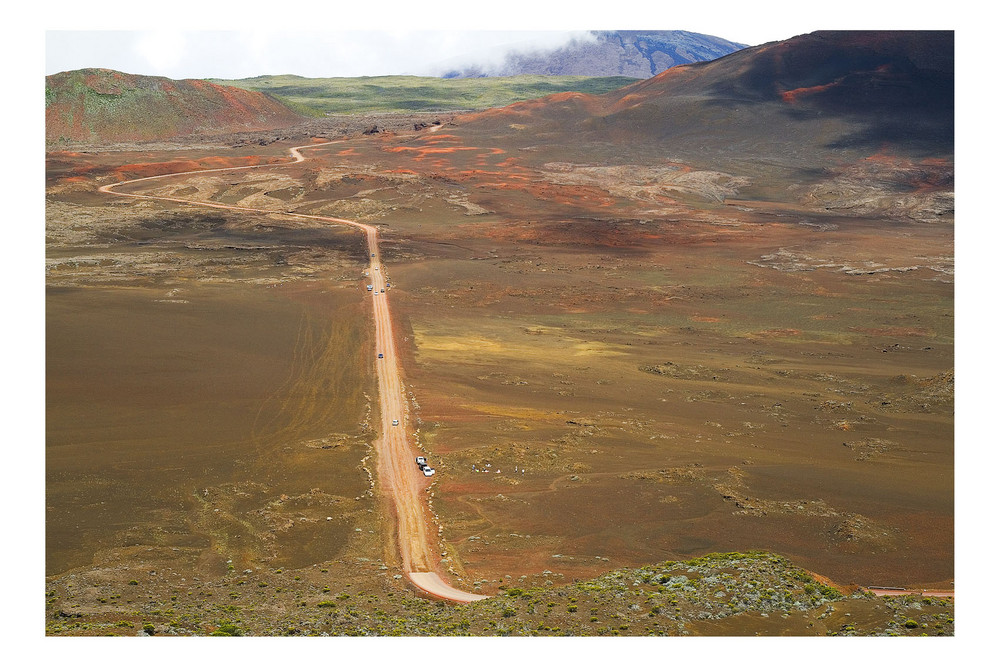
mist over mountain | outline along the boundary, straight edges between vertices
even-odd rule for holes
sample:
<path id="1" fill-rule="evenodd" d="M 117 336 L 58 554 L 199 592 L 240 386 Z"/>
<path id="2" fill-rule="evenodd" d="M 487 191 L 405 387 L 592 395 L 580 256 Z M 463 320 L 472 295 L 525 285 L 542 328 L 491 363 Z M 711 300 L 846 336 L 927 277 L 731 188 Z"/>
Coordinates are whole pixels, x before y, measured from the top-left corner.
<path id="1" fill-rule="evenodd" d="M 513 76 L 522 74 L 553 75 L 622 76 L 648 78 L 676 65 L 713 60 L 744 48 L 746 45 L 707 35 L 677 30 L 667 31 L 590 31 L 589 39 L 573 38 L 565 45 L 554 49 L 510 52 L 500 65 L 472 63 L 445 73 L 445 78 L 461 78 L 499 76 Z"/>
<path id="2" fill-rule="evenodd" d="M 660 74 L 603 95 L 564 93 L 456 118 L 464 140 L 477 145 L 497 145 L 535 165 L 585 165 L 578 168 L 618 169 L 623 174 L 642 174 L 641 167 L 657 168 L 670 161 L 736 177 L 753 184 L 753 196 L 781 202 L 793 189 L 810 206 L 820 203 L 825 208 L 932 220 L 951 214 L 954 146 L 954 32 L 911 31 L 824 31 L 748 48 L 713 61 L 676 66 Z"/>
<path id="3" fill-rule="evenodd" d="M 918 31 L 823 31 L 746 49 L 714 61 L 683 65 L 601 96 L 559 95 L 478 114 L 484 125 L 495 119 L 496 131 L 509 132 L 510 122 L 524 126 L 519 135 L 572 134 L 574 142 L 557 141 L 562 150 L 577 150 L 589 142 L 631 147 L 657 155 L 668 146 L 673 153 L 752 155 L 785 161 L 819 152 L 839 154 L 845 151 L 871 152 L 888 149 L 916 154 L 950 154 L 953 150 L 954 112 L 954 35 L 950 32 Z"/>

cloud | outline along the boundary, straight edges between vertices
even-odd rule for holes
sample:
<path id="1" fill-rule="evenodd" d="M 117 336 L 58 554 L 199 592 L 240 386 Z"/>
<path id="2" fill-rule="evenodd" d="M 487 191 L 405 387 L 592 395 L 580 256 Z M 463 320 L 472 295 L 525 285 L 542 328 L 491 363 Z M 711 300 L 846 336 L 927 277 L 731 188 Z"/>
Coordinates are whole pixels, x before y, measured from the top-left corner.
<path id="1" fill-rule="evenodd" d="M 494 32 L 475 32 L 455 33 L 447 36 L 449 49 L 448 53 L 442 52 L 443 57 L 431 63 L 427 75 L 439 76 L 450 70 L 477 67 L 485 70 L 495 68 L 503 64 L 507 55 L 516 52 L 525 53 L 552 50 L 567 44 L 572 40 L 594 40 L 594 36 L 588 31 L 496 31 Z"/>
<path id="2" fill-rule="evenodd" d="M 187 52 L 187 40 L 184 32 L 178 31 L 159 30 L 155 31 L 135 33 L 133 45 L 134 53 L 139 60 L 148 63 L 150 71 L 168 71 L 178 66 L 184 59 Z"/>
<path id="3" fill-rule="evenodd" d="M 499 64 L 509 51 L 554 48 L 586 33 L 581 31 L 383 30 L 308 31 L 300 32 L 263 30 L 239 31 L 195 31 L 160 30 L 156 31 L 51 31 L 46 34 L 46 73 L 89 67 L 103 67 L 138 74 L 164 76 L 172 78 L 242 78 L 268 74 L 295 74 L 307 77 L 347 77 L 401 74 L 439 76 L 453 64 Z"/>

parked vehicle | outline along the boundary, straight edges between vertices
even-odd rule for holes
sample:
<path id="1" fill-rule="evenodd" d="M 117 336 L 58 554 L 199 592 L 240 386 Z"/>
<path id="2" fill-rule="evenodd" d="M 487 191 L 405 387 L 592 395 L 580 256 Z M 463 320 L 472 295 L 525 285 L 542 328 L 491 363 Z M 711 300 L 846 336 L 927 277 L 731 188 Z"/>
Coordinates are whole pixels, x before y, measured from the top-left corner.
<path id="1" fill-rule="evenodd" d="M 384 353 L 378 353 L 378 358 L 381 359 L 382 359 L 384 355 L 382 354 Z"/>
<path id="2" fill-rule="evenodd" d="M 369 285 L 371 284 L 367 285 L 367 291 L 371 292 L 372 290 L 373 292 L 373 285 Z"/>
<path id="3" fill-rule="evenodd" d="M 429 477 L 434 475 L 435 471 L 434 469 L 429 467 L 425 467 L 424 469 L 423 467 L 423 473 L 425 477 Z"/>
<path id="4" fill-rule="evenodd" d="M 416 462 L 419 466 L 423 466 L 426 465 L 426 458 L 423 456 L 417 456 L 416 458 Z"/>
<path id="5" fill-rule="evenodd" d="M 399 420 L 397 419 L 393 419 L 392 421 L 392 425 L 394 426 L 398 426 L 399 422 Z"/>

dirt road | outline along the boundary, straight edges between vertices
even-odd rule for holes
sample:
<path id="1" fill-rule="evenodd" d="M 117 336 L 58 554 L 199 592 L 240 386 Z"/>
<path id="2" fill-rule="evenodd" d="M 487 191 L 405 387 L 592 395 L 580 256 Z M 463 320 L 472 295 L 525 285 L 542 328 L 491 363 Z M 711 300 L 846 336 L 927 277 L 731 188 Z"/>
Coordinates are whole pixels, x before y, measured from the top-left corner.
<path id="1" fill-rule="evenodd" d="M 381 488 L 390 498 L 396 515 L 398 547 L 406 577 L 418 589 L 431 596 L 457 602 L 470 602 L 488 597 L 461 591 L 450 586 L 439 576 L 440 560 L 435 555 L 434 536 L 429 530 L 430 520 L 429 509 L 424 499 L 425 490 L 430 484 L 415 464 L 416 453 L 408 436 L 407 403 L 395 347 L 389 301 L 384 268 L 380 262 L 377 227 L 345 219 L 237 206 L 188 199 L 118 192 L 114 189 L 123 185 L 195 174 L 281 166 L 270 164 L 179 172 L 129 180 L 100 187 L 100 192 L 123 197 L 174 202 L 192 205 L 254 213 L 276 214 L 351 226 L 365 233 L 370 261 L 368 269 L 375 328 L 377 374 L 381 420 L 379 436 L 375 443 L 378 462 L 378 477 Z M 327 142 L 290 148 L 291 164 L 305 161 L 300 150 L 328 145 L 336 142 Z"/>
<path id="2" fill-rule="evenodd" d="M 880 597 L 885 596 L 894 596 L 917 595 L 928 597 L 945 597 L 954 598 L 955 594 L 954 590 L 939 590 L 917 589 L 891 588 L 868 587 L 863 590 Z"/>

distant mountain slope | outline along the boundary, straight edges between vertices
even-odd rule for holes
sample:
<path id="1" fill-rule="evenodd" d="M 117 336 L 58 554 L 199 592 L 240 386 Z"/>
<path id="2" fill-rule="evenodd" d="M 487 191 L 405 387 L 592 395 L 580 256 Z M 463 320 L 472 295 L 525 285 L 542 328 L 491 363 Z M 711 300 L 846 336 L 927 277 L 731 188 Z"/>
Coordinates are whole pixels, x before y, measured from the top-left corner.
<path id="1" fill-rule="evenodd" d="M 569 44 L 549 51 L 519 52 L 508 54 L 503 64 L 495 67 L 484 67 L 472 64 L 464 69 L 447 72 L 446 78 L 489 76 L 511 76 L 523 74 L 551 75 L 623 76 L 639 78 L 649 78 L 675 65 L 712 60 L 742 49 L 745 45 L 708 35 L 683 31 L 591 31 L 592 40 L 572 40 Z"/>
<path id="2" fill-rule="evenodd" d="M 677 66 L 658 75 L 600 96 L 566 93 L 459 117 L 452 132 L 471 145 L 498 146 L 524 163 L 558 174 L 564 180 L 585 178 L 575 169 L 598 170 L 608 178 L 612 172 L 628 186 L 644 186 L 642 166 L 660 169 L 666 162 L 687 165 L 704 175 L 716 172 L 741 183 L 741 195 L 763 201 L 787 201 L 791 195 L 808 207 L 927 220 L 951 215 L 954 161 L 954 32 L 816 32 L 751 48 L 708 62 Z"/>
<path id="3" fill-rule="evenodd" d="M 75 142 L 107 142 L 152 140 L 196 134 L 216 134 L 286 127 L 302 121 L 303 117 L 276 100 L 264 94 L 192 79 L 182 80 L 128 74 L 108 69 L 83 69 L 46 76 L 46 140 L 48 144 Z"/>
<path id="4" fill-rule="evenodd" d="M 872 152 L 888 148 L 914 153 L 949 154 L 953 151 L 954 113 L 954 33 L 926 31 L 847 31 L 814 33 L 746 49 L 713 61 L 673 67 L 657 76 L 600 96 L 562 94 L 465 117 L 470 129 L 508 132 L 511 122 L 523 126 L 524 141 L 535 142 L 535 136 L 571 135 L 582 149 L 584 143 L 627 145 L 656 154 L 667 146 L 672 154 L 749 155 L 792 161 L 800 157 L 809 162 L 819 153 Z M 565 140 L 557 143 L 566 151 Z"/>

